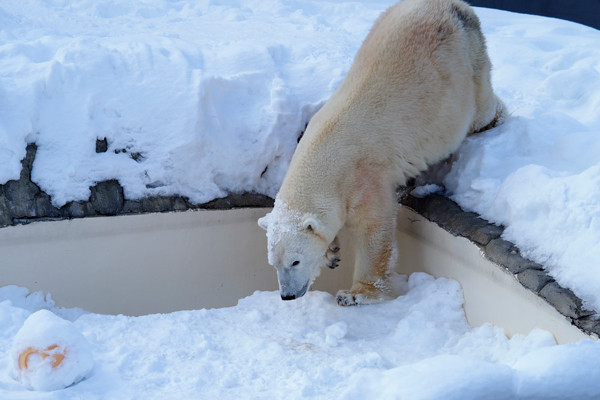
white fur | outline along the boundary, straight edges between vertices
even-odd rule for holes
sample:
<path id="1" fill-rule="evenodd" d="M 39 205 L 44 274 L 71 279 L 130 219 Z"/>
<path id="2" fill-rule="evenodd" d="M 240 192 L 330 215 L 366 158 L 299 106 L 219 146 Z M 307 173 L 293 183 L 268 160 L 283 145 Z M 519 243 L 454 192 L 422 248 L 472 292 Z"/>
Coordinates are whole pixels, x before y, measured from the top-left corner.
<path id="1" fill-rule="evenodd" d="M 478 131 L 497 120 L 504 108 L 493 92 L 490 83 L 490 63 L 477 17 L 466 3 L 458 0 L 405 0 L 387 10 L 377 21 L 361 47 L 345 79 L 329 100 L 310 122 L 293 158 L 277 198 L 274 211 L 259 222 L 268 232 L 269 262 L 277 268 L 283 298 L 300 297 L 317 276 L 321 267 L 331 260 L 331 245 L 340 229 L 345 226 L 353 236 L 356 260 L 352 290 L 338 293 L 338 303 L 345 305 L 381 301 L 388 297 L 390 264 L 394 264 L 395 220 L 397 201 L 395 193 L 397 187 L 455 151 L 468 133 Z"/>

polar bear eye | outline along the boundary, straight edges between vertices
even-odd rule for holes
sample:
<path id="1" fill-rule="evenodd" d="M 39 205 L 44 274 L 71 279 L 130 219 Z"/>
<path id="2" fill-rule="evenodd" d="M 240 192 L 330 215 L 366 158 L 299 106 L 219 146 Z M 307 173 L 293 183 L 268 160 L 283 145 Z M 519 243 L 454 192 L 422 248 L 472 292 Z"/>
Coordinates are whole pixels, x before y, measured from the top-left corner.
<path id="1" fill-rule="evenodd" d="M 300 264 L 300 261 L 296 260 L 297 261 L 292 262 L 292 266 L 296 266 Z"/>

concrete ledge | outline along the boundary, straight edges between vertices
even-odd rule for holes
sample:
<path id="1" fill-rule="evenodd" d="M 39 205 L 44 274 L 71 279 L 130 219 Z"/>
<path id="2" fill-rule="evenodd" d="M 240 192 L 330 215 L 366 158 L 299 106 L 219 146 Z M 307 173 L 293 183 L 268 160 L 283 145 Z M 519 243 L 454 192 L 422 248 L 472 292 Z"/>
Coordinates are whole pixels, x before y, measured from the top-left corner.
<path id="1" fill-rule="evenodd" d="M 407 207 L 402 207 L 398 215 L 399 273 L 409 273 L 423 271 L 435 276 L 441 276 L 457 280 L 462 286 L 465 301 L 464 308 L 467 319 L 472 326 L 478 326 L 487 322 L 502 327 L 509 336 L 519 333 L 524 335 L 536 327 L 552 332 L 558 343 L 565 343 L 588 337 L 552 306 L 535 294 L 521 285 L 510 272 L 497 266 L 483 255 L 480 248 L 464 237 L 455 236 Z"/>
<path id="2" fill-rule="evenodd" d="M 422 198 L 418 198 L 405 193 L 400 199 L 401 203 L 433 222 L 455 236 L 464 237 L 476 245 L 484 256 L 502 270 L 510 274 L 525 288 L 533 293 L 555 309 L 571 323 L 585 333 L 596 336 L 600 336 L 600 316 L 594 312 L 583 307 L 583 302 L 570 290 L 561 286 L 543 270 L 543 266 L 521 256 L 518 248 L 512 243 L 501 238 L 504 228 L 490 223 L 482 219 L 475 213 L 465 212 L 453 201 L 443 196 L 436 194 Z"/>

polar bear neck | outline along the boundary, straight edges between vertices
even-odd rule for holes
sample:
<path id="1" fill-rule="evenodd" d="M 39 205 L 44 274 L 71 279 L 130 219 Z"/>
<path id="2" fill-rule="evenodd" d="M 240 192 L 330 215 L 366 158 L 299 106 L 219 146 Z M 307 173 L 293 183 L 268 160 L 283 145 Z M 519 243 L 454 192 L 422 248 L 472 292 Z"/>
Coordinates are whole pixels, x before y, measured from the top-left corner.
<path id="1" fill-rule="evenodd" d="M 348 174 L 347 166 L 353 163 L 349 154 L 345 157 L 345 162 L 339 161 L 340 149 L 349 145 L 340 143 L 340 135 L 329 135 L 314 131 L 316 123 L 311 122 L 313 132 L 309 129 L 298 146 L 279 193 L 278 198 L 290 208 L 303 214 L 310 214 L 317 218 L 327 229 L 327 238 L 333 240 L 339 231 L 345 223 L 348 201 L 347 193 L 350 187 L 345 181 Z M 316 129 L 323 128 L 317 125 Z"/>

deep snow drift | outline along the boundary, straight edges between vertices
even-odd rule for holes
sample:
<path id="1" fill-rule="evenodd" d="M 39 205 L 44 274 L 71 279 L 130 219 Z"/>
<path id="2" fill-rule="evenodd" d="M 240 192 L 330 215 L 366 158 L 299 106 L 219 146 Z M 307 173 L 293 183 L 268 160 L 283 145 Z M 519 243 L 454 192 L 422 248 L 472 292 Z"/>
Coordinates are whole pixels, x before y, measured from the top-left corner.
<path id="1" fill-rule="evenodd" d="M 58 205 L 89 197 L 89 187 L 98 181 L 115 178 L 124 186 L 127 198 L 176 193 L 201 203 L 231 191 L 253 190 L 275 196 L 304 125 L 341 82 L 373 20 L 393 1 L 165 1 L 84 0 L 53 2 L 5 0 L 0 7 L 0 184 L 18 177 L 27 142 L 39 145 L 31 177 Z M 537 331 L 508 340 L 500 329 L 487 325 L 470 329 L 461 310 L 462 295 L 456 282 L 419 275 L 411 276 L 409 294 L 389 303 L 368 307 L 338 308 L 330 295 L 316 292 L 293 303 L 282 303 L 276 293 L 256 293 L 235 307 L 139 317 L 106 316 L 56 308 L 41 295 L 6 286 L 0 292 L 0 399 L 138 398 L 488 398 L 599 398 L 600 345 L 592 340 L 557 347 L 548 333 Z M 504 125 L 466 141 L 444 183 L 455 200 L 492 221 L 507 225 L 505 237 L 517 243 L 526 254 L 544 263 L 559 282 L 575 291 L 590 306 L 600 311 L 600 205 L 600 31 L 559 20 L 477 9 L 488 41 L 495 89 L 511 113 Z M 73 322 L 89 344 L 95 365 L 89 378 L 69 388 L 49 393 L 31 392 L 14 380 L 10 352 L 15 336 L 31 313 L 45 307 Z M 95 154 L 95 140 L 108 138 L 109 152 Z"/>

